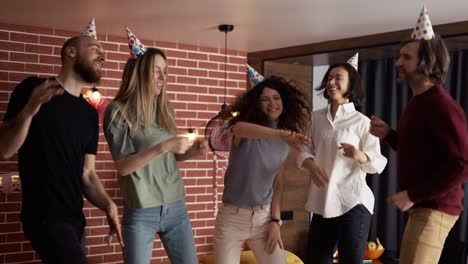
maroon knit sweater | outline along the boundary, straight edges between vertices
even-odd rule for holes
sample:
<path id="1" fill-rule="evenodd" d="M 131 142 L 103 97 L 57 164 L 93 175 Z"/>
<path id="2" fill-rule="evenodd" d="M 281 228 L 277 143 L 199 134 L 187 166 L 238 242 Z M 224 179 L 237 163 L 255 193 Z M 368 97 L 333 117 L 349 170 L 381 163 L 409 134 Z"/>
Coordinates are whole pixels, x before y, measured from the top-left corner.
<path id="1" fill-rule="evenodd" d="M 400 190 L 407 190 L 411 200 L 415 203 L 414 207 L 430 208 L 453 215 L 459 215 L 462 210 L 462 202 L 463 192 L 462 185 L 468 178 L 468 139 L 467 124 L 464 111 L 456 101 L 440 86 L 436 86 L 421 94 L 413 97 L 407 106 L 399 121 L 398 132 L 392 131 L 385 139 L 395 150 L 397 146 L 398 181 Z"/>

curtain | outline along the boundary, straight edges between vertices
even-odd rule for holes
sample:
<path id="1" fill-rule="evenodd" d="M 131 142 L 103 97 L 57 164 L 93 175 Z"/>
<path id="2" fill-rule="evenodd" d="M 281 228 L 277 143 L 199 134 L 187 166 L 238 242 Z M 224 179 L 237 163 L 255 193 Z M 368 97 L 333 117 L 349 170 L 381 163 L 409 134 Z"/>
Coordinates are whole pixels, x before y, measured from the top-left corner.
<path id="1" fill-rule="evenodd" d="M 375 115 L 388 123 L 393 129 L 397 128 L 398 119 L 412 95 L 410 88 L 405 85 L 399 85 L 396 80 L 397 71 L 394 65 L 397 58 L 389 58 L 381 60 L 365 61 L 358 65 L 366 95 L 366 99 L 360 110 L 369 117 Z M 393 259 L 398 258 L 400 242 L 406 221 L 406 214 L 399 212 L 396 208 L 389 206 L 386 202 L 387 197 L 397 192 L 396 159 L 396 152 L 384 143 L 381 143 L 382 152 L 388 159 L 387 168 L 379 175 L 368 175 L 367 181 L 375 196 L 375 204 L 374 213 L 369 234 L 369 239 L 374 241 L 377 236 L 386 249 L 383 259 Z M 468 50 L 451 52 L 451 63 L 447 79 L 444 86 L 453 98 L 460 103 L 466 113 L 468 113 Z M 463 242 L 468 243 L 468 198 L 464 196 L 464 211 L 447 239 L 445 248 L 453 247 Z M 468 196 L 468 182 L 464 186 L 465 194 Z"/>

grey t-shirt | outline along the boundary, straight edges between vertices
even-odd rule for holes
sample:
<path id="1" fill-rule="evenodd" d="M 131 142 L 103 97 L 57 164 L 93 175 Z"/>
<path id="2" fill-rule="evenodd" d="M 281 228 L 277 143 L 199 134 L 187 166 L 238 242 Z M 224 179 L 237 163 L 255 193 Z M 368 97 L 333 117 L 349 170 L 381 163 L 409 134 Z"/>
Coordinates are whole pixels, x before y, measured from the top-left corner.
<path id="1" fill-rule="evenodd" d="M 284 141 L 268 139 L 243 139 L 237 147 L 233 145 L 230 152 L 229 163 L 225 176 L 223 202 L 245 208 L 253 206 L 263 205 L 271 203 L 273 192 L 273 182 L 283 163 L 287 158 L 289 151 L 289 147 Z"/>
<path id="2" fill-rule="evenodd" d="M 118 175 L 118 180 L 124 199 L 125 205 L 129 208 L 143 208 L 159 206 L 165 204 L 184 199 L 185 192 L 183 183 L 174 153 L 167 152 L 157 157 L 144 167 L 127 175 Z M 136 137 L 130 133 L 131 125 L 126 121 L 119 123 L 120 118 L 119 105 L 117 102 L 112 102 L 107 108 L 105 112 L 103 125 L 104 132 L 109 145 L 110 152 L 114 160 L 118 160 L 135 153 L 143 151 L 170 138 L 176 136 L 153 123 L 148 135 Z M 113 120 L 112 118 L 115 112 L 117 114 Z"/>

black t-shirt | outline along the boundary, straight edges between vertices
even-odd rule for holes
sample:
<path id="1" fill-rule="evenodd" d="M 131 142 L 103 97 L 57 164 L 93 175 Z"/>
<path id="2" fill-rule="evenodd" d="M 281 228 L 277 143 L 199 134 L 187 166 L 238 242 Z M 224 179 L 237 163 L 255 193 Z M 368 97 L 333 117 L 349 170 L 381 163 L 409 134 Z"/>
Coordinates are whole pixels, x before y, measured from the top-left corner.
<path id="1" fill-rule="evenodd" d="M 83 205 L 83 185 L 82 178 L 85 154 L 96 154 L 98 139 L 98 116 L 96 110 L 81 97 L 74 96 L 65 91 L 62 95 L 53 97 L 49 102 L 41 106 L 40 111 L 33 117 L 29 131 L 25 141 L 18 152 L 19 171 L 22 187 L 22 207 L 21 218 L 24 224 L 32 224 L 47 221 L 64 220 L 79 221 L 85 225 L 85 219 L 82 211 Z M 12 93 L 4 121 L 8 121 L 15 118 L 28 101 L 34 88 L 46 80 L 35 77 L 29 77 L 19 84 Z"/>

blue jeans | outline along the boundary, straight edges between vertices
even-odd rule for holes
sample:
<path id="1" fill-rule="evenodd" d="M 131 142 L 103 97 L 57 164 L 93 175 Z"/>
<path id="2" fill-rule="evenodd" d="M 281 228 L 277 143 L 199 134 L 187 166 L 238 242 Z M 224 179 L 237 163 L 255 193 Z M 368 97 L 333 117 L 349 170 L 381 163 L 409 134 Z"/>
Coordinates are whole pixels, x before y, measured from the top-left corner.
<path id="1" fill-rule="evenodd" d="M 367 241 L 371 218 L 370 212 L 361 203 L 341 216 L 333 218 L 324 218 L 320 215 L 314 214 L 310 225 L 308 251 L 308 264 L 333 264 L 333 254 L 338 242 L 338 253 L 339 263 L 356 264 L 362 264 L 365 248 Z"/>
<path id="2" fill-rule="evenodd" d="M 176 264 L 194 264 L 198 263 L 197 255 L 190 220 L 188 216 L 184 201 L 180 200 L 172 203 L 156 207 L 133 209 L 125 208 L 122 223 L 123 238 L 125 245 L 123 249 L 124 262 L 128 264 L 141 264 L 150 263 L 151 254 L 156 233 L 158 234 L 163 244 L 171 263 Z"/>

